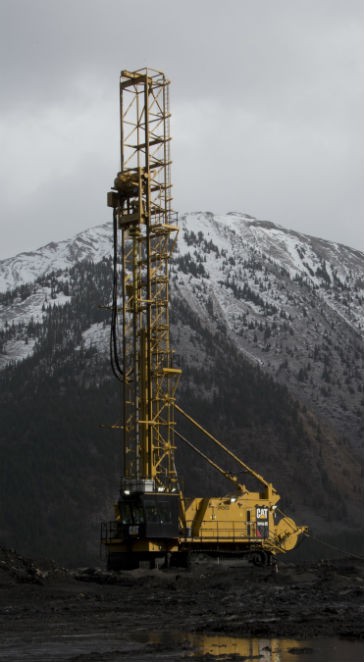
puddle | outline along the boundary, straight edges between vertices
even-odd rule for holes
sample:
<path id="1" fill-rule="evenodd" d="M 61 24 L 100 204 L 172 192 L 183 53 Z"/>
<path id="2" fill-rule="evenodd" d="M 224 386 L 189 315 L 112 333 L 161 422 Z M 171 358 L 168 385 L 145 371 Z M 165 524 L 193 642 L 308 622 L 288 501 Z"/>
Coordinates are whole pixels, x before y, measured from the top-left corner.
<path id="1" fill-rule="evenodd" d="M 197 655 L 201 656 L 208 655 L 224 658 L 224 657 L 239 656 L 247 660 L 258 660 L 262 662 L 292 662 L 297 659 L 303 662 L 364 662 L 364 641 L 350 641 L 333 638 L 322 638 L 311 640 L 306 640 L 275 638 L 268 639 L 258 638 L 239 638 L 221 635 L 211 635 L 188 633 L 184 634 L 176 632 L 164 633 L 153 632 L 148 635 L 149 644 L 169 645 L 173 643 L 189 649 L 190 660 Z"/>
<path id="2" fill-rule="evenodd" d="M 20 642 L 3 637 L 0 643 L 0 659 L 9 662 L 67 662 L 80 656 L 80 660 L 95 660 L 111 662 L 123 662 L 131 660 L 138 662 L 152 662 L 165 659 L 169 662 L 190 661 L 203 657 L 224 661 L 236 656 L 236 660 L 267 662 L 343 662 L 364 662 L 364 641 L 349 641 L 332 638 L 323 638 L 307 640 L 271 638 L 238 638 L 229 636 L 174 632 L 141 631 L 136 633 L 108 632 L 102 633 L 49 635 L 46 640 L 35 637 Z"/>

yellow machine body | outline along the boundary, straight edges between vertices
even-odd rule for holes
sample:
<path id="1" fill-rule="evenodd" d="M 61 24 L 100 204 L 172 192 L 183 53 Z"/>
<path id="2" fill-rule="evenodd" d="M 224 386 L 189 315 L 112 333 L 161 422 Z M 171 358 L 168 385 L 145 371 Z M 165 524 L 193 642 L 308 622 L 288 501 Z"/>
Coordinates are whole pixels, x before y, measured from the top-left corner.
<path id="1" fill-rule="evenodd" d="M 182 371 L 176 365 L 170 340 L 169 303 L 169 268 L 178 233 L 176 217 L 171 208 L 169 82 L 162 73 L 148 68 L 132 72 L 122 70 L 120 81 L 121 168 L 107 197 L 107 205 L 113 209 L 114 267 L 110 347 L 112 368 L 115 376 L 122 384 L 121 423 L 112 427 L 120 429 L 123 463 L 120 491 L 113 521 L 102 523 L 101 541 L 107 550 L 109 568 L 135 568 L 143 560 L 153 564 L 159 557 L 186 564 L 191 552 L 205 552 L 209 554 L 247 554 L 258 564 L 268 564 L 277 554 L 293 549 L 305 527 L 299 527 L 289 518 L 280 518 L 277 504 L 280 498 L 273 486 L 183 410 L 176 401 L 176 391 Z M 176 437 L 202 457 L 231 483 L 229 496 L 185 498 L 181 490 L 175 463 Z M 250 492 L 230 470 L 224 469 L 178 431 L 176 416 L 181 416 L 216 445 L 247 474 L 256 480 L 259 490 Z"/>
<path id="2" fill-rule="evenodd" d="M 272 562 L 278 554 L 294 549 L 300 535 L 308 529 L 304 526 L 299 528 L 291 518 L 281 517 L 277 505 L 280 497 L 271 487 L 267 494 L 247 490 L 244 494 L 232 494 L 220 497 L 208 497 L 186 498 L 179 494 L 155 493 L 126 495 L 120 499 L 115 508 L 115 521 L 104 527 L 103 541 L 108 547 L 110 568 L 126 568 L 137 567 L 139 561 L 148 561 L 153 566 L 157 559 L 182 565 L 187 564 L 190 553 L 201 553 L 215 556 L 246 555 L 257 565 L 266 565 Z"/>
<path id="3" fill-rule="evenodd" d="M 244 551 L 251 552 L 264 552 L 268 555 L 288 551 L 296 546 L 299 535 L 305 531 L 307 527 L 297 527 L 293 520 L 289 518 L 280 518 L 278 523 L 278 516 L 276 503 L 279 499 L 278 494 L 270 499 L 263 499 L 258 492 L 248 492 L 244 495 L 209 498 L 197 498 L 191 499 L 186 508 L 186 517 L 187 529 L 191 536 L 179 542 L 191 547 L 195 551 L 214 553 L 231 553 Z M 267 559 L 264 555 L 254 554 L 255 561 Z"/>
<path id="4" fill-rule="evenodd" d="M 212 541 L 217 541 L 221 544 L 226 545 L 257 540 L 261 543 L 269 538 L 269 534 L 274 528 L 274 515 L 277 498 L 269 500 L 262 500 L 258 492 L 249 492 L 245 495 L 208 498 L 194 498 L 187 502 L 186 515 L 186 524 L 193 543 L 205 545 Z"/>

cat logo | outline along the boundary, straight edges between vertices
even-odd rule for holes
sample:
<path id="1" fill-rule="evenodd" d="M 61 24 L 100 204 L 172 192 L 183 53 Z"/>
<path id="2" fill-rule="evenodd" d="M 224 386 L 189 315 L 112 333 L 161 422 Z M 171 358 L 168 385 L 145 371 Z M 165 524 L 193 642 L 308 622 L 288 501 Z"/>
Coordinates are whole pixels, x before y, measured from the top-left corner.
<path id="1" fill-rule="evenodd" d="M 269 537 L 268 513 L 268 506 L 256 506 L 256 537 L 265 539 Z"/>

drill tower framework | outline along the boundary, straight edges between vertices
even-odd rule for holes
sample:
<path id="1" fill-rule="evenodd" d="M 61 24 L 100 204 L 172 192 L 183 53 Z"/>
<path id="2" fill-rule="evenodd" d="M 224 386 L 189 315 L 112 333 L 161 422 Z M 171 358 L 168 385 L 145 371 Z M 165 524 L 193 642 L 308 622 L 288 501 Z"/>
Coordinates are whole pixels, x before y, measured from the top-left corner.
<path id="1" fill-rule="evenodd" d="M 142 69 L 134 72 L 122 71 L 120 82 L 120 141 L 121 169 L 108 196 L 108 204 L 114 208 L 114 281 L 111 350 L 113 370 L 123 383 L 123 434 L 124 466 L 122 489 L 129 491 L 177 490 L 177 476 L 174 463 L 174 410 L 172 404 L 180 370 L 172 366 L 169 317 L 169 261 L 177 236 L 176 220 L 171 208 L 169 105 L 169 82 L 162 73 L 149 69 Z"/>

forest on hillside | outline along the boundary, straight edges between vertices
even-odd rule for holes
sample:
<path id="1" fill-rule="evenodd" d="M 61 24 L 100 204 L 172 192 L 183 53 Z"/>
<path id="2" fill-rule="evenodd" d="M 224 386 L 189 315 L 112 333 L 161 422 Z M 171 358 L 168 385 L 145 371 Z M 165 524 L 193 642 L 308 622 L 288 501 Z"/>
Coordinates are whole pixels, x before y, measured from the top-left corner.
<path id="1" fill-rule="evenodd" d="M 113 378 L 107 357 L 107 347 L 85 342 L 84 333 L 94 324 L 102 325 L 107 336 L 109 314 L 106 305 L 110 298 L 111 264 L 106 258 L 100 264 L 80 263 L 71 269 L 67 283 L 55 274 L 48 276 L 56 294 L 63 286 L 71 295 L 69 302 L 59 307 L 56 297 L 45 306 L 43 323 L 29 330 L 35 334 L 34 353 L 19 364 L 11 365 L 0 373 L 0 416 L 2 423 L 0 434 L 0 540 L 3 545 L 14 547 L 26 554 L 53 558 L 66 564 L 83 564 L 97 561 L 100 521 L 113 517 L 113 502 L 117 497 L 121 467 L 120 432 L 109 427 L 120 421 L 120 384 Z M 309 525 L 307 518 L 320 518 L 324 535 L 332 528 L 338 534 L 348 526 L 358 527 L 360 474 L 348 447 L 329 430 L 325 429 L 307 408 L 291 397 L 287 389 L 247 362 L 230 343 L 222 328 L 211 334 L 183 301 L 174 301 L 172 325 L 174 337 L 180 324 L 188 327 L 195 352 L 203 351 L 207 358 L 204 370 L 179 355 L 183 375 L 177 396 L 181 406 L 237 453 L 251 466 L 273 483 L 282 496 L 282 508 Z M 178 444 L 176 461 L 185 494 L 211 494 L 217 490 L 226 494 L 232 487 Z M 209 443 L 179 420 L 180 430 L 229 470 L 236 471 Z"/>

